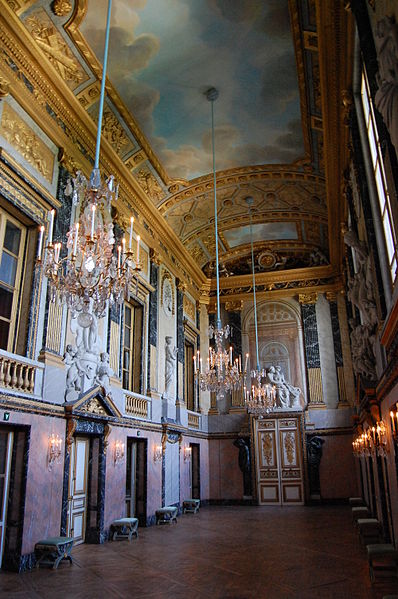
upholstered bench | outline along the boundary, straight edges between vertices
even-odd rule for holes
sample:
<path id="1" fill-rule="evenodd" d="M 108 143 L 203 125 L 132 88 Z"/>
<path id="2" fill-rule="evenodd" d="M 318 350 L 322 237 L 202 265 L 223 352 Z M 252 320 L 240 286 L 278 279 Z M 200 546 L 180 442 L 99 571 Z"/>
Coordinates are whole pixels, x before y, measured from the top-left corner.
<path id="1" fill-rule="evenodd" d="M 351 511 L 352 511 L 352 514 L 353 522 L 356 523 L 358 519 L 366 519 L 370 517 L 372 517 L 371 516 L 370 512 L 367 507 L 353 507 Z"/>
<path id="2" fill-rule="evenodd" d="M 35 544 L 35 548 L 36 566 L 45 565 L 51 565 L 53 569 L 57 569 L 58 566 L 61 560 L 66 559 L 73 563 L 71 552 L 73 544 L 73 537 L 51 537 L 46 539 L 41 540 Z"/>
<path id="3" fill-rule="evenodd" d="M 187 513 L 188 512 L 192 513 L 196 513 L 199 511 L 200 507 L 200 499 L 196 499 L 190 498 L 183 501 L 183 513 Z"/>
<path id="4" fill-rule="evenodd" d="M 362 506 L 366 507 L 365 504 L 365 503 L 362 497 L 351 497 L 348 499 L 350 507 L 358 507 Z"/>
<path id="5" fill-rule="evenodd" d="M 382 539 L 382 528 L 381 524 L 377 519 L 371 518 L 360 518 L 357 520 L 357 524 L 359 531 L 360 538 L 363 545 L 366 545 L 380 543 Z"/>
<path id="6" fill-rule="evenodd" d="M 178 511 L 177 507 L 173 506 L 167 506 L 160 508 L 155 512 L 156 516 L 156 524 L 169 523 L 173 522 L 177 524 L 177 517 Z"/>
<path id="7" fill-rule="evenodd" d="M 375 573 L 379 571 L 384 571 L 389 572 L 396 576 L 398 572 L 398 552 L 392 544 L 371 544 L 367 546 L 367 550 L 369 567 L 370 579 L 373 584 L 375 581 Z"/>
<path id="8" fill-rule="evenodd" d="M 111 526 L 111 530 L 113 530 L 112 540 L 116 540 L 122 538 L 128 538 L 129 543 L 133 535 L 137 538 L 138 536 L 138 519 L 133 517 L 129 518 L 125 517 L 116 520 L 112 522 Z"/>

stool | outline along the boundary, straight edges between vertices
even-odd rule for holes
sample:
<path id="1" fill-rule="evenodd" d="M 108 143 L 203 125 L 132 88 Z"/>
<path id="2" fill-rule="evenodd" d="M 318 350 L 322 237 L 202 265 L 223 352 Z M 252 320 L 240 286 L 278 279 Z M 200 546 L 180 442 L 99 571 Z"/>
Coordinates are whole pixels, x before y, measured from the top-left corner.
<path id="1" fill-rule="evenodd" d="M 370 513 L 367 507 L 353 507 L 352 510 L 352 514 L 353 522 L 356 523 L 358 519 L 366 519 L 370 517 Z"/>
<path id="2" fill-rule="evenodd" d="M 178 511 L 177 507 L 173 506 L 167 506 L 160 508 L 155 512 L 156 516 L 156 524 L 169 523 L 173 522 L 177 524 L 177 515 Z"/>
<path id="3" fill-rule="evenodd" d="M 390 572 L 396 576 L 397 576 L 398 559 L 398 552 L 392 544 L 373 544 L 367 545 L 367 549 L 369 568 L 370 578 L 372 585 L 375 581 L 375 572 L 382 571 Z"/>
<path id="4" fill-rule="evenodd" d="M 51 565 L 53 569 L 57 569 L 58 566 L 61 560 L 66 559 L 73 563 L 71 552 L 73 544 L 73 537 L 51 537 L 46 539 L 41 540 L 35 544 L 36 567 L 43 565 Z"/>
<path id="5" fill-rule="evenodd" d="M 350 507 L 358 507 L 362 506 L 366 507 L 365 503 L 362 497 L 351 497 L 348 499 Z"/>
<path id="6" fill-rule="evenodd" d="M 382 542 L 382 530 L 381 523 L 377 519 L 371 518 L 359 518 L 357 521 L 357 525 L 359 530 L 359 534 L 363 545 L 376 544 Z"/>
<path id="7" fill-rule="evenodd" d="M 112 522 L 111 527 L 114 530 L 112 538 L 113 541 L 122 538 L 128 538 L 129 543 L 133 535 L 137 538 L 138 536 L 138 518 L 125 518 L 121 518 Z"/>
<path id="8" fill-rule="evenodd" d="M 200 507 L 200 499 L 195 499 L 191 498 L 183 501 L 183 513 L 188 513 L 186 512 L 192 513 L 196 513 L 199 511 Z"/>

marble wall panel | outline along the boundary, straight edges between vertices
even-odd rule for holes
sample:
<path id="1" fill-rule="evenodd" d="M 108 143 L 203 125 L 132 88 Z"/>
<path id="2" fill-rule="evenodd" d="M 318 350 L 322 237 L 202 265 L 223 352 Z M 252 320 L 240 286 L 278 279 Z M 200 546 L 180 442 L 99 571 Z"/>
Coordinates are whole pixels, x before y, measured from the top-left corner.
<path id="1" fill-rule="evenodd" d="M 63 477 L 63 456 L 65 445 L 65 420 L 40 416 L 32 414 L 18 413 L 12 412 L 9 425 L 11 430 L 12 425 L 30 425 L 30 435 L 24 521 L 23 530 L 22 555 L 33 552 L 35 543 L 42 538 L 60 535 Z M 60 463 L 54 463 L 51 470 L 48 466 L 48 446 L 49 436 L 54 433 L 62 439 L 62 458 Z"/>
<path id="2" fill-rule="evenodd" d="M 325 442 L 323 446 L 322 458 L 320 464 L 320 480 L 321 496 L 323 500 L 334 499 L 341 499 L 360 495 L 360 491 L 357 487 L 357 478 L 355 468 L 354 458 L 352 452 L 352 433 L 345 434 L 319 436 L 321 436 Z"/>
<path id="3" fill-rule="evenodd" d="M 200 439 L 193 437 L 184 437 L 182 443 L 180 458 L 180 495 L 181 501 L 192 496 L 191 481 L 191 464 L 190 460 L 184 461 L 184 449 L 189 447 L 190 443 L 200 444 L 200 496 L 201 500 L 205 500 L 209 499 L 209 442 L 205 439 Z"/>
<path id="4" fill-rule="evenodd" d="M 241 500 L 243 497 L 243 477 L 238 465 L 239 450 L 233 444 L 234 439 L 218 439 L 209 441 L 209 496 L 210 500 Z"/>

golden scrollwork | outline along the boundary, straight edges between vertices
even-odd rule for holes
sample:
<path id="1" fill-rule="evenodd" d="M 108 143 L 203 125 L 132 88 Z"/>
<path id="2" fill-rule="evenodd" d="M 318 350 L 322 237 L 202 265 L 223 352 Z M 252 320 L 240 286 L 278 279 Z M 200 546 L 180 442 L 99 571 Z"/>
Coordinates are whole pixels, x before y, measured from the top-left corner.
<path id="1" fill-rule="evenodd" d="M 183 300 L 183 310 L 186 315 L 193 321 L 195 322 L 196 312 L 195 306 L 194 302 L 190 300 L 187 296 L 184 295 Z"/>
<path id="2" fill-rule="evenodd" d="M 242 311 L 243 307 L 243 301 L 241 300 L 238 300 L 234 301 L 226 301 L 224 305 L 225 309 L 229 312 L 231 312 Z"/>
<path id="3" fill-rule="evenodd" d="M 295 459 L 295 436 L 293 432 L 287 432 L 284 436 L 284 447 L 288 463 L 290 464 L 294 463 Z"/>
<path id="4" fill-rule="evenodd" d="M 104 455 L 106 455 L 109 443 L 109 436 L 111 431 L 111 427 L 109 423 L 106 423 L 104 427 L 104 438 L 103 449 Z"/>
<path id="5" fill-rule="evenodd" d="M 1 75 L 0 77 L 0 98 L 2 98 L 6 97 L 9 93 L 9 81 L 3 77 Z"/>
<path id="6" fill-rule="evenodd" d="M 151 200 L 155 203 L 159 202 L 163 197 L 164 193 L 160 185 L 153 174 L 153 173 L 146 169 L 141 169 L 136 176 L 137 176 L 138 181 L 145 193 L 149 196 Z"/>
<path id="7" fill-rule="evenodd" d="M 92 399 L 82 406 L 82 411 L 93 414 L 100 415 L 107 415 L 107 413 L 103 407 L 100 403 L 97 398 L 92 398 Z"/>
<path id="8" fill-rule="evenodd" d="M 125 163 L 128 168 L 132 170 L 148 159 L 148 157 L 144 150 L 141 149 L 128 158 Z"/>
<path id="9" fill-rule="evenodd" d="M 17 150 L 19 154 L 41 174 L 45 178 L 51 183 L 52 177 L 54 161 L 54 156 L 51 151 L 46 145 L 34 132 L 21 117 L 9 104 L 5 104 L 3 109 L 2 118 L 0 126 L 0 135 Z"/>
<path id="10" fill-rule="evenodd" d="M 116 117 L 110 109 L 106 109 L 103 116 L 102 133 L 103 135 L 112 146 L 116 152 L 119 156 L 126 148 L 130 142 L 123 128 Z"/>
<path id="11" fill-rule="evenodd" d="M 88 76 L 66 43 L 57 29 L 43 9 L 40 9 L 26 19 L 25 24 L 27 28 L 38 45 L 65 82 L 73 89 L 77 87 L 83 80 L 88 79 Z"/>
<path id="12" fill-rule="evenodd" d="M 56 16 L 65 16 L 69 14 L 71 12 L 72 8 L 72 3 L 68 0 L 55 0 L 52 4 L 52 10 Z"/>
<path id="13" fill-rule="evenodd" d="M 267 465 L 271 464 L 273 460 L 273 455 L 272 457 L 273 451 L 273 438 L 271 433 L 263 433 L 261 437 L 263 458 Z"/>
<path id="14" fill-rule="evenodd" d="M 73 436 L 77 426 L 77 420 L 72 418 L 67 420 L 67 426 L 66 447 L 69 454 L 70 450 L 70 449 L 73 443 Z"/>

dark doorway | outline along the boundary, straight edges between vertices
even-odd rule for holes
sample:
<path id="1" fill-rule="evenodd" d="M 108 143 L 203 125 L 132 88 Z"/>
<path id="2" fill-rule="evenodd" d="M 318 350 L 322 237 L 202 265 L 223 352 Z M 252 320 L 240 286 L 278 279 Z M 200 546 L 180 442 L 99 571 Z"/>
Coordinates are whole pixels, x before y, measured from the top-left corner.
<path id="1" fill-rule="evenodd" d="M 190 444 L 191 452 L 191 486 L 192 498 L 196 499 L 200 499 L 200 444 L 192 443 Z"/>
<path id="2" fill-rule="evenodd" d="M 126 489 L 126 513 L 127 517 L 137 517 L 139 521 L 139 526 L 146 526 L 147 507 L 146 509 L 147 498 L 147 439 L 127 438 Z"/>

